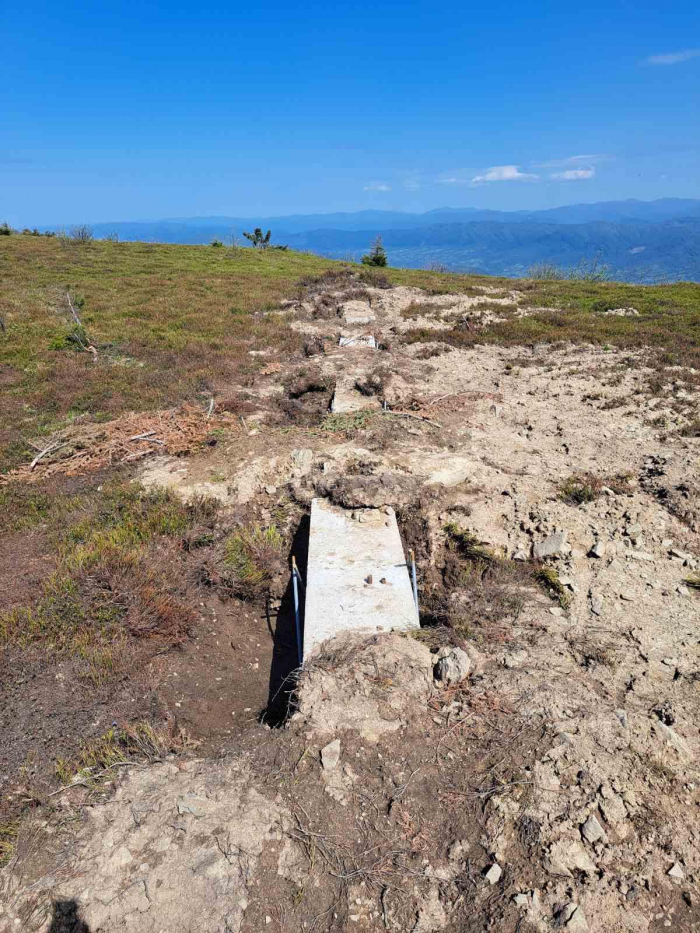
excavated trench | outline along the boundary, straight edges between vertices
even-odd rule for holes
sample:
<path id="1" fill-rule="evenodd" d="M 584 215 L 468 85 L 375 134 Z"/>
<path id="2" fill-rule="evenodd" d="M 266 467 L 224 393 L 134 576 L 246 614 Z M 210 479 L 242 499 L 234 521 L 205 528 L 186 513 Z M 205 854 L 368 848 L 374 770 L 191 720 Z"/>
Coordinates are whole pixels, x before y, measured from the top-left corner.
<path id="1" fill-rule="evenodd" d="M 524 352 L 487 347 L 428 356 L 425 350 L 337 347 L 338 330 L 386 345 L 405 327 L 430 326 L 430 296 L 362 284 L 369 296 L 347 292 L 359 284 L 343 275 L 300 292 L 294 324 L 320 352 L 280 392 L 298 422 L 312 427 L 271 453 L 268 437 L 250 431 L 229 454 L 237 458 L 230 483 L 250 521 L 270 522 L 284 500 L 291 502 L 285 538 L 306 582 L 309 578 L 309 516 L 313 498 L 349 511 L 394 507 L 404 552 L 415 550 L 418 565 L 422 628 L 410 634 L 345 635 L 326 644 L 299 678 L 291 580 L 280 577 L 277 617 L 268 616 L 274 641 L 266 723 L 287 725 L 271 735 L 258 726 L 225 761 L 163 763 L 129 774 L 113 800 L 91 809 L 85 825 L 73 823 L 66 880 L 30 874 L 32 890 L 11 900 L 13 916 L 27 916 L 39 892 L 79 906 L 79 921 L 96 930 L 223 929 L 234 931 L 305 929 L 481 933 L 485 930 L 649 933 L 669 927 L 687 933 L 700 929 L 700 878 L 698 746 L 698 603 L 683 579 L 698 570 L 698 541 L 693 531 L 695 439 L 660 439 L 628 364 L 599 406 L 590 402 L 590 383 L 612 355 L 595 349 L 533 349 L 527 367 L 517 364 Z M 392 369 L 376 398 L 386 400 L 395 414 L 324 416 L 337 384 L 373 386 L 379 358 Z M 581 470 L 600 479 L 601 492 L 574 504 L 561 492 Z M 365 302 L 375 320 L 350 325 L 342 306 Z M 478 298 L 455 304 L 456 313 L 478 313 Z M 280 391 L 266 395 L 272 426 Z M 606 481 L 623 471 L 631 477 L 624 489 Z M 451 677 L 434 682 L 436 660 Z"/>

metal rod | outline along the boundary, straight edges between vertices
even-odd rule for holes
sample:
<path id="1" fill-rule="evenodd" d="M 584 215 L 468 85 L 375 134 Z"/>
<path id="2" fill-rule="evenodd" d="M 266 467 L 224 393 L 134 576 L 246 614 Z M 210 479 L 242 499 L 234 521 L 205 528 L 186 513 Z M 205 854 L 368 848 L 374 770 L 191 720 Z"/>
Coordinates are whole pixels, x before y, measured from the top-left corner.
<path id="1" fill-rule="evenodd" d="M 417 580 L 416 573 L 415 555 L 413 550 L 410 550 L 411 569 L 411 573 L 413 592 L 416 611 L 419 621 L 420 621 L 419 605 L 418 600 Z"/>
<path id="2" fill-rule="evenodd" d="M 292 555 L 292 577 L 293 583 L 294 605 L 296 633 L 299 666 L 301 667 L 302 663 L 302 647 L 300 621 L 298 586 L 298 572 L 295 557 Z"/>
<path id="3" fill-rule="evenodd" d="M 298 567 L 294 563 L 293 570 L 296 574 L 297 579 L 303 590 L 305 590 L 305 585 Z"/>

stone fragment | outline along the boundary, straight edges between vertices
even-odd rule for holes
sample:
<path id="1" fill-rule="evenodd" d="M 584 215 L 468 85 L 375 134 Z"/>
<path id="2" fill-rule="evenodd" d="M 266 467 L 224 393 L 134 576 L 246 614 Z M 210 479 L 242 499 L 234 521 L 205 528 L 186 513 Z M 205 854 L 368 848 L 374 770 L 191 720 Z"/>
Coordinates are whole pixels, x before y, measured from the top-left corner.
<path id="1" fill-rule="evenodd" d="M 323 769 L 326 773 L 332 771 L 338 766 L 340 756 L 341 744 L 339 739 L 335 739 L 327 745 L 321 750 L 321 761 Z"/>
<path id="2" fill-rule="evenodd" d="M 533 557 L 538 560 L 548 557 L 558 555 L 564 552 L 564 546 L 566 542 L 567 531 L 558 531 L 534 545 L 533 552 Z"/>
<path id="3" fill-rule="evenodd" d="M 522 908 L 526 908 L 528 904 L 528 899 L 527 895 L 523 893 L 519 893 L 513 897 L 513 901 L 518 907 Z"/>
<path id="4" fill-rule="evenodd" d="M 600 596 L 591 594 L 591 610 L 595 615 L 600 616 L 602 612 L 603 606 L 602 600 Z"/>
<path id="5" fill-rule="evenodd" d="M 594 544 L 589 553 L 591 557 L 597 558 L 601 558 L 604 556 L 606 549 L 605 542 L 599 540 Z"/>
<path id="6" fill-rule="evenodd" d="M 610 825 L 617 828 L 620 824 L 624 823 L 627 817 L 626 809 L 622 800 L 619 796 L 612 794 L 608 799 L 601 802 L 600 807 L 601 812 L 606 822 Z"/>
<path id="7" fill-rule="evenodd" d="M 672 878 L 676 880 L 682 881 L 685 877 L 685 873 L 682 867 L 679 862 L 675 862 L 672 867 L 668 870 L 667 875 Z"/>
<path id="8" fill-rule="evenodd" d="M 298 477 L 306 476 L 311 470 L 313 459 L 313 451 L 309 448 L 296 449 L 292 451 L 291 456 L 293 474 Z"/>
<path id="9" fill-rule="evenodd" d="M 458 648 L 454 648 L 437 662 L 434 669 L 435 678 L 448 686 L 453 683 L 458 683 L 465 679 L 470 673 L 472 666 L 471 660 L 466 652 L 462 649 Z"/>
<path id="10" fill-rule="evenodd" d="M 620 593 L 620 600 L 631 602 L 635 601 L 635 595 L 630 591 L 625 590 Z"/>
<path id="11" fill-rule="evenodd" d="M 568 907 L 573 907 L 572 911 L 568 912 L 568 918 L 566 922 L 566 926 L 567 930 L 578 931 L 581 933 L 586 933 L 589 929 L 585 916 L 580 906 L 571 903 Z"/>
<path id="12" fill-rule="evenodd" d="M 513 557 L 513 561 L 519 561 L 523 562 L 528 560 L 528 556 L 525 550 L 519 549 L 514 552 Z"/>
<path id="13" fill-rule="evenodd" d="M 573 839 L 560 839 L 552 845 L 549 856 L 549 872 L 571 878 L 575 870 L 588 874 L 596 873 L 597 867 L 580 841 Z"/>
<path id="14" fill-rule="evenodd" d="M 522 650 L 515 650 L 504 653 L 503 657 L 503 664 L 506 669 L 516 669 L 523 665 L 528 660 L 528 655 L 526 651 Z"/>
<path id="15" fill-rule="evenodd" d="M 632 550 L 630 553 L 632 558 L 639 561 L 643 561 L 650 562 L 654 560 L 654 556 L 653 555 L 643 551 Z"/>
<path id="16" fill-rule="evenodd" d="M 591 844 L 593 844 L 601 839 L 606 835 L 600 823 L 595 815 L 591 814 L 581 827 L 581 831 L 584 838 Z"/>
<path id="17" fill-rule="evenodd" d="M 197 818 L 202 817 L 207 813 L 206 800 L 192 795 L 188 795 L 177 799 L 177 807 L 179 815 L 190 814 Z"/>
<path id="18" fill-rule="evenodd" d="M 628 724 L 628 717 L 627 712 L 623 709 L 616 709 L 614 712 L 621 725 L 626 728 Z"/>
<path id="19" fill-rule="evenodd" d="M 448 860 L 451 862 L 459 862 L 463 861 L 471 846 L 470 840 L 464 839 L 454 841 L 448 850 Z"/>
<path id="20" fill-rule="evenodd" d="M 501 866 L 497 863 L 493 863 L 484 876 L 491 886 L 497 884 L 500 879 L 502 874 L 502 870 Z"/>

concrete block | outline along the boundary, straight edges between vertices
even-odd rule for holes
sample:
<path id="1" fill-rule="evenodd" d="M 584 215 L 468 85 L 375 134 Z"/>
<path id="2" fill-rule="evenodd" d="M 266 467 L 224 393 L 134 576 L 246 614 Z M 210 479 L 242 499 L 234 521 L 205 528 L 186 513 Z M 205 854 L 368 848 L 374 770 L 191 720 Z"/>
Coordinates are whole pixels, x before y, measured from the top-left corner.
<path id="1" fill-rule="evenodd" d="M 336 385 L 331 405 L 331 412 L 340 414 L 368 410 L 381 410 L 381 403 L 378 398 L 362 395 L 355 387 L 355 379 L 349 380 L 339 380 Z"/>
<path id="2" fill-rule="evenodd" d="M 353 325 L 365 325 L 375 321 L 375 315 L 368 303 L 356 300 L 352 300 L 345 303 L 340 307 L 346 324 Z"/>
<path id="3" fill-rule="evenodd" d="M 377 349 L 377 343 L 374 335 L 370 334 L 363 335 L 341 336 L 339 339 L 339 347 L 356 348 L 367 348 L 375 350 Z"/>
<path id="4" fill-rule="evenodd" d="M 419 627 L 409 574 L 394 511 L 390 508 L 347 510 L 334 506 L 322 499 L 312 500 L 306 590 L 304 645 L 304 660 L 323 642 L 344 631 L 365 631 L 370 634 L 378 631 L 407 630 Z"/>

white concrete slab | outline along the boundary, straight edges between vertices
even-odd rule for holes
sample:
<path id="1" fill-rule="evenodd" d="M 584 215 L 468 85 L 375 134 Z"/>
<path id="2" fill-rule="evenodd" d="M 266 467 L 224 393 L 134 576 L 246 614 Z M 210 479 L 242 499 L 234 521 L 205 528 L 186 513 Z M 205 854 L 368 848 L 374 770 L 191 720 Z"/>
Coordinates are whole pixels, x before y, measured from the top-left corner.
<path id="1" fill-rule="evenodd" d="M 304 648 L 305 660 L 326 639 L 346 630 L 370 632 L 413 629 L 419 627 L 409 574 L 394 511 L 390 508 L 378 509 L 345 510 L 331 505 L 324 499 L 314 499 L 312 503 L 306 589 Z"/>
<path id="2" fill-rule="evenodd" d="M 359 347 L 366 347 L 375 350 L 377 349 L 377 344 L 374 335 L 371 334 L 367 335 L 363 335 L 341 336 L 339 339 L 339 347 L 350 347 L 354 348 Z"/>
<path id="3" fill-rule="evenodd" d="M 335 414 L 349 413 L 364 410 L 381 410 L 381 402 L 377 397 L 364 395 L 355 388 L 355 378 L 339 380 L 336 385 L 333 397 L 331 401 L 331 412 Z"/>
<path id="4" fill-rule="evenodd" d="M 376 317 L 368 303 L 356 300 L 352 300 L 344 303 L 341 307 L 345 322 L 351 325 L 364 325 L 375 321 Z"/>

